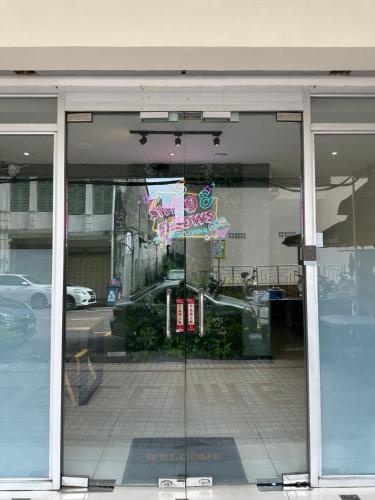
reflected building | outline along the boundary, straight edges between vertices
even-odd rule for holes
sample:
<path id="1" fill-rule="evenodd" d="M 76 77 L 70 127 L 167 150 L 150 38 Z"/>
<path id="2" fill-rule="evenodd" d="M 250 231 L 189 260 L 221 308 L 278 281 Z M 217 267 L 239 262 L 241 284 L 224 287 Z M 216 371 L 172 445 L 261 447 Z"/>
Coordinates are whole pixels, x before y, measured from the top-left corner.
<path id="1" fill-rule="evenodd" d="M 93 288 L 96 292 L 98 301 L 105 302 L 107 286 L 112 277 L 116 277 L 122 281 L 122 295 L 126 296 L 151 282 L 162 272 L 163 256 L 166 252 L 165 247 L 154 244 L 146 206 L 143 200 L 147 193 L 147 186 L 114 186 L 110 183 L 92 184 L 83 181 L 69 185 L 68 193 L 68 240 L 67 283 Z M 17 181 L 16 177 L 12 182 L 0 184 L 1 211 L 0 273 L 30 274 L 33 269 L 39 279 L 47 283 L 51 280 L 52 246 L 51 238 L 53 205 L 52 180 L 23 180 Z"/>

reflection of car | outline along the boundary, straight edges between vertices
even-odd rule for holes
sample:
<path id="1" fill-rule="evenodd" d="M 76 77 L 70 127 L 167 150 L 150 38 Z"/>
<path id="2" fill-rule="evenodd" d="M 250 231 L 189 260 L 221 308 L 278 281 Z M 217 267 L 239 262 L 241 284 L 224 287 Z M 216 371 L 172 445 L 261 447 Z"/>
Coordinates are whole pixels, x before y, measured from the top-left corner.
<path id="1" fill-rule="evenodd" d="M 16 274 L 0 274 L 0 294 L 18 301 L 29 304 L 34 308 L 42 308 L 51 304 L 52 290 L 51 284 L 46 284 L 30 275 Z"/>
<path id="2" fill-rule="evenodd" d="M 34 314 L 30 307 L 23 303 L 3 297 L 5 296 L 0 295 L 0 345 L 3 347 L 10 347 L 19 343 L 26 338 L 32 336 L 35 332 L 35 326 L 36 322 Z"/>
<path id="3" fill-rule="evenodd" d="M 204 293 L 204 317 L 205 334 L 203 338 L 199 336 L 199 325 L 198 310 L 199 290 L 189 284 L 184 287 L 183 282 L 175 281 L 166 281 L 153 285 L 131 296 L 127 300 L 117 303 L 113 309 L 113 316 L 111 320 L 111 327 L 112 335 L 125 338 L 125 351 L 170 351 L 182 353 L 185 347 L 184 335 L 176 333 L 176 304 L 177 298 L 183 298 L 190 299 L 190 303 L 194 303 L 194 326 L 186 335 L 186 347 L 188 355 L 197 356 L 206 356 L 215 358 L 236 357 L 251 354 L 246 346 L 249 332 L 256 331 L 256 319 L 253 311 L 246 302 L 229 296 Z M 168 289 L 171 289 L 171 328 L 173 333 L 170 338 L 166 338 L 166 298 Z"/>
<path id="4" fill-rule="evenodd" d="M 51 305 L 52 295 L 52 288 L 51 284 L 45 283 L 38 279 L 30 275 L 22 274 L 0 274 L 0 293 L 10 298 L 29 304 L 34 308 L 42 308 Z M 84 287 L 72 285 L 67 285 L 67 308 L 70 309 L 91 305 L 96 303 L 96 296 L 94 290 Z"/>
<path id="5" fill-rule="evenodd" d="M 179 281 L 184 279 L 184 274 L 185 276 L 184 269 L 169 269 L 165 277 L 165 280 L 171 281 L 177 280 Z"/>
<path id="6" fill-rule="evenodd" d="M 68 284 L 67 289 L 66 302 L 66 306 L 68 310 L 73 309 L 77 307 L 82 307 L 96 304 L 96 295 L 94 290 L 86 287 L 78 286 L 72 284 Z"/>

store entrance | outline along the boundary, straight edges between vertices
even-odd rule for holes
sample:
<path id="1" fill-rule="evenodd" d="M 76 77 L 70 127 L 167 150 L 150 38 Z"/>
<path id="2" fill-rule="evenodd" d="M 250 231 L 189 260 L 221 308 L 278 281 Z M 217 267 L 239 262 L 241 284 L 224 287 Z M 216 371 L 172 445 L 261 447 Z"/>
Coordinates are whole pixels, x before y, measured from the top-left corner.
<path id="1" fill-rule="evenodd" d="M 305 356 L 303 306 L 303 270 L 299 264 L 297 248 L 301 241 L 300 201 L 301 167 L 300 122 L 278 121 L 276 114 L 232 114 L 230 122 L 203 123 L 200 113 L 175 113 L 174 121 L 146 123 L 134 114 L 93 114 L 92 122 L 68 124 L 68 176 L 69 224 L 66 265 L 65 397 L 64 402 L 64 476 L 86 475 L 90 479 L 114 479 L 118 485 L 175 486 L 257 483 L 268 479 L 279 480 L 283 473 L 307 472 Z"/>

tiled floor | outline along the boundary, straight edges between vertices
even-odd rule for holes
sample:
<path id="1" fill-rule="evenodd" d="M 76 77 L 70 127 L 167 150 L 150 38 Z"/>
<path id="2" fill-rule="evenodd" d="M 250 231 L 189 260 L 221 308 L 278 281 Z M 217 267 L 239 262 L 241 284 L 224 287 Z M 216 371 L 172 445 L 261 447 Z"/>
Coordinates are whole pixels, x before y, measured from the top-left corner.
<path id="1" fill-rule="evenodd" d="M 108 363 L 82 365 L 80 377 L 92 378 L 95 370 L 103 370 L 103 379 L 88 404 L 79 406 L 71 393 L 67 394 L 65 405 L 65 475 L 87 475 L 96 479 L 116 479 L 117 484 L 121 484 L 132 440 L 136 437 L 181 437 L 185 435 L 201 437 L 234 437 L 249 483 L 261 478 L 279 476 L 284 472 L 306 471 L 306 417 L 304 364 L 302 360 L 252 361 L 188 361 L 186 376 L 187 391 L 185 395 L 185 375 L 184 364 L 175 362 L 151 363 Z M 77 365 L 68 364 L 68 375 L 71 383 L 76 376 Z"/>
<path id="2" fill-rule="evenodd" d="M 79 492 L 75 491 L 59 492 L 0 492 L 0 500 L 24 499 L 37 500 L 176 500 L 186 498 L 190 500 L 233 500 L 234 497 L 237 500 L 340 500 L 340 494 L 350 495 L 357 494 L 361 500 L 373 500 L 375 493 L 375 488 L 323 488 L 300 491 L 273 491 L 261 492 L 253 485 L 246 486 L 218 486 L 213 488 L 201 489 L 190 489 L 187 493 L 183 490 L 165 490 L 151 487 L 147 488 L 125 487 L 119 487 L 115 488 L 114 492 L 107 493 L 95 492 Z"/>

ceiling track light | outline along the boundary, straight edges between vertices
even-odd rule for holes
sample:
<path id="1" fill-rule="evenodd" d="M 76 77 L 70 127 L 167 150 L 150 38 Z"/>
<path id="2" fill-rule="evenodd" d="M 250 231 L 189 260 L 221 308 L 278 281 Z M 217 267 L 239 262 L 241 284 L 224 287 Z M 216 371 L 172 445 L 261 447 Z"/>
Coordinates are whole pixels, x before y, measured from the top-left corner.
<path id="1" fill-rule="evenodd" d="M 182 132 L 177 131 L 159 130 L 129 130 L 130 134 L 138 134 L 141 136 L 139 141 L 142 146 L 146 144 L 148 139 L 148 135 L 173 135 L 175 139 L 175 146 L 180 147 L 182 144 L 182 136 L 191 135 L 209 135 L 213 137 L 213 142 L 214 146 L 220 146 L 220 138 L 223 132 L 216 130 L 186 130 Z"/>
<path id="2" fill-rule="evenodd" d="M 139 141 L 142 146 L 146 144 L 147 142 L 147 134 L 145 133 L 146 134 L 142 134 L 140 139 L 139 140 Z"/>

